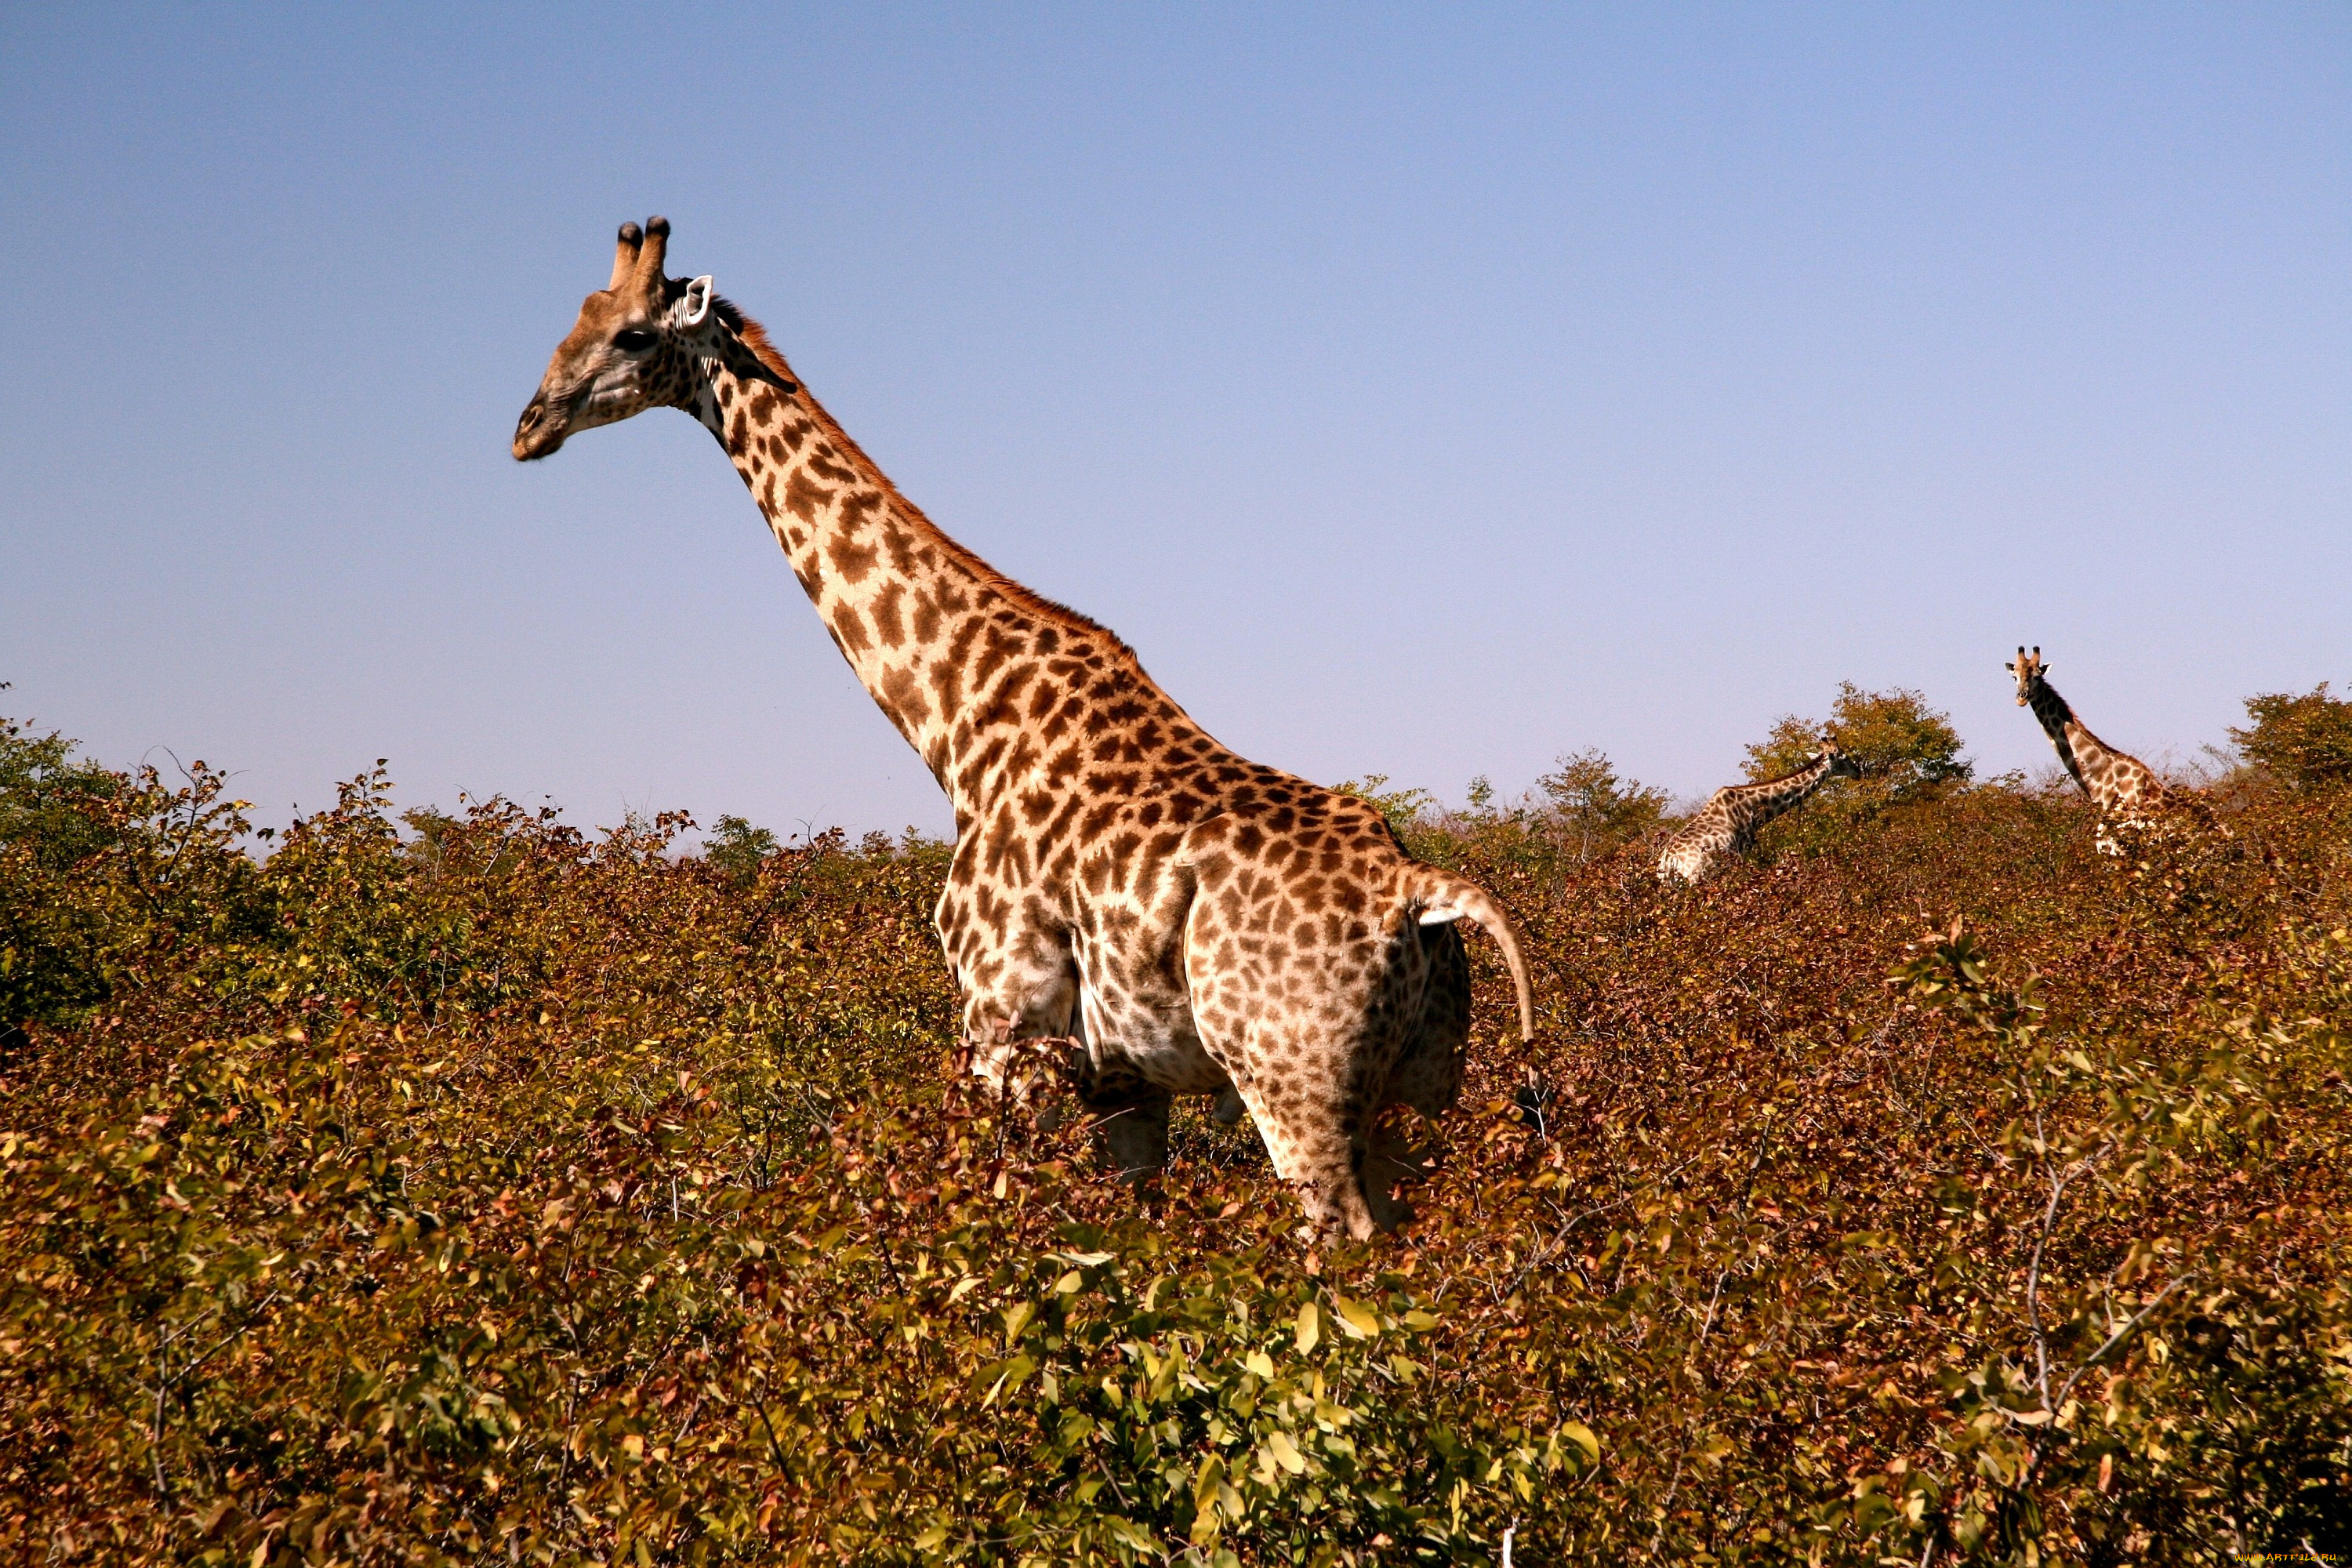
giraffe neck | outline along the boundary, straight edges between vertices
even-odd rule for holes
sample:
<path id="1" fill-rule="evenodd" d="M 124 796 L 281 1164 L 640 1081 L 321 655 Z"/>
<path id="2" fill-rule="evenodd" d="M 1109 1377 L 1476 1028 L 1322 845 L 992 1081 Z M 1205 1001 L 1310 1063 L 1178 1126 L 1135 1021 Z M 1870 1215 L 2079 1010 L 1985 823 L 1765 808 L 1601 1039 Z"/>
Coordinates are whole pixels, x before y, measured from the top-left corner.
<path id="1" fill-rule="evenodd" d="M 2106 755 L 2109 751 L 2074 714 L 2069 704 L 2044 680 L 2035 679 L 2029 691 L 2029 703 L 2072 778 L 2089 792 L 2084 768 Z"/>
<path id="2" fill-rule="evenodd" d="M 1827 782 L 1834 762 L 1830 756 L 1821 756 L 1802 769 L 1779 779 L 1741 787 L 1729 803 L 1736 827 L 1744 834 L 1755 831 L 1802 802 Z"/>
<path id="3" fill-rule="evenodd" d="M 730 343 L 725 357 L 702 361 L 707 378 L 689 405 L 729 455 L 840 651 L 879 707 L 914 748 L 950 798 L 961 828 L 1025 765 L 1016 720 L 1068 722 L 1034 709 L 1053 691 L 1099 685 L 1106 673 L 1150 685 L 1127 647 L 1104 627 L 1006 579 L 942 531 L 908 501 L 795 378 L 769 374 L 780 365 Z"/>
<path id="4" fill-rule="evenodd" d="M 2101 809 L 2111 808 L 2119 801 L 2118 780 L 2148 773 L 2143 764 L 2103 742 L 2074 714 L 2069 704 L 2043 680 L 2036 679 L 2029 691 L 2029 702 L 2069 773 Z"/>

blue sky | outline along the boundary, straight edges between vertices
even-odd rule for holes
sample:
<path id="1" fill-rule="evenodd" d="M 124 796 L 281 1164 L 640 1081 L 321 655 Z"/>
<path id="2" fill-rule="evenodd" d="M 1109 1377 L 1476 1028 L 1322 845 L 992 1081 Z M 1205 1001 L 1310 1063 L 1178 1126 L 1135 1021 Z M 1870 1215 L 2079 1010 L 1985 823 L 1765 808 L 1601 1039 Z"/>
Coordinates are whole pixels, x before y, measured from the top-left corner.
<path id="1" fill-rule="evenodd" d="M 0 386 L 0 710 L 67 730 L 108 761 L 205 757 L 276 822 L 382 755 L 411 804 L 503 792 L 608 824 L 631 807 L 740 813 L 775 827 L 947 826 L 934 786 L 847 673 L 709 437 L 660 412 L 518 467 L 506 438 L 624 218 L 672 217 L 674 271 L 713 273 L 910 497 L 1001 568 L 1114 626 L 1193 715 L 1238 750 L 1323 781 L 1378 771 L 1457 800 L 1474 774 L 1516 792 L 1565 751 L 1601 745 L 1631 773 L 1687 795 L 1727 781 L 1777 714 L 1824 712 L 1839 680 L 1916 686 L 1953 714 L 1982 768 L 2042 767 L 2050 752 L 1998 668 L 2018 641 L 2042 644 L 2059 686 L 2111 742 L 2183 759 L 2240 720 L 2245 694 L 2352 678 L 2352 11 L 2341 6 L 630 8 L 9 7 L 0 18 L 0 204 L 23 271 Z"/>

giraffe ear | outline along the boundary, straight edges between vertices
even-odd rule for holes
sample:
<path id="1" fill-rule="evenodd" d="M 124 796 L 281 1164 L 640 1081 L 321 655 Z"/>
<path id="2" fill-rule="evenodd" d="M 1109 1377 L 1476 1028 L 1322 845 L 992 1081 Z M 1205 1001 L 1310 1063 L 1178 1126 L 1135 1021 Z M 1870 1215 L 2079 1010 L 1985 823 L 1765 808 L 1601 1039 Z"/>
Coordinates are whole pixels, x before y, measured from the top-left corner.
<path id="1" fill-rule="evenodd" d="M 713 296 L 712 279 L 709 274 L 695 279 L 687 284 L 674 309 L 678 325 L 689 328 L 699 326 L 709 315 Z"/>

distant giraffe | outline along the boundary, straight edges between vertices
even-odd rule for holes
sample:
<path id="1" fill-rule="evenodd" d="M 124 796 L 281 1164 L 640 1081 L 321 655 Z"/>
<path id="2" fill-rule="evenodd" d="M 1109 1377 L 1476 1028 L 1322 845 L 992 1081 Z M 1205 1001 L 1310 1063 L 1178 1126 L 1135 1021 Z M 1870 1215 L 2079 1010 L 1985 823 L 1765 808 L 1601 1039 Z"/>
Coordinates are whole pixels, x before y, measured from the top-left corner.
<path id="1" fill-rule="evenodd" d="M 977 1073 L 1003 1085 L 1025 1041 L 1055 1041 L 1121 1168 L 1143 1172 L 1165 1163 L 1171 1095 L 1236 1092 L 1314 1225 L 1360 1237 L 1402 1215 L 1386 1191 L 1395 1167 L 1370 1152 L 1375 1116 L 1391 1103 L 1435 1117 L 1457 1097 L 1469 1025 L 1467 963 L 1454 921 L 1467 916 L 1496 938 L 1515 980 L 1521 1030 L 1533 1033 L 1532 996 L 1513 922 L 1484 890 L 1464 878 L 1412 860 L 1372 805 L 1236 756 L 1206 735 L 1107 628 L 1001 575 L 938 529 L 891 484 L 807 391 L 758 325 L 714 292 L 709 277 L 674 280 L 664 274 L 668 224 L 623 226 L 610 286 L 589 296 L 517 425 L 516 458 L 549 457 L 573 433 L 664 405 L 691 413 L 719 438 L 845 659 L 950 798 L 959 836 L 935 923 L 964 1002 L 963 1037 Z"/>
<path id="2" fill-rule="evenodd" d="M 2002 667 L 2016 677 L 2018 705 L 2031 707 L 2071 777 L 2085 791 L 2102 818 L 2099 846 L 2111 854 L 2120 850 L 2107 829 L 2109 824 L 2142 825 L 2149 821 L 2171 804 L 2169 794 L 2155 772 L 2138 759 L 2101 742 L 2074 715 L 2069 704 L 2046 682 L 2047 667 L 2037 646 L 2030 653 L 2021 645 L 2015 662 Z"/>
<path id="3" fill-rule="evenodd" d="M 1696 884 L 1708 878 L 1731 857 L 1751 854 L 1760 827 L 1800 805 L 1832 779 L 1861 777 L 1860 764 L 1832 742 L 1825 742 L 1813 761 L 1800 770 L 1771 781 L 1718 788 L 1695 816 L 1667 841 L 1657 865 L 1661 880 Z"/>

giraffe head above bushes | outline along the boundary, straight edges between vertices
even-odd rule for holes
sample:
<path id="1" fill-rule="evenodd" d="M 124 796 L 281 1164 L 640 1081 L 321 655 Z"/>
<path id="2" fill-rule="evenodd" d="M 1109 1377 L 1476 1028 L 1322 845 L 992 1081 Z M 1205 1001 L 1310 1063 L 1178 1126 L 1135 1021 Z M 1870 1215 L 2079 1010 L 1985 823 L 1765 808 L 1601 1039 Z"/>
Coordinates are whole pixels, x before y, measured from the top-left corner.
<path id="1" fill-rule="evenodd" d="M 2018 648 L 2015 661 L 2002 667 L 2017 678 L 2017 706 L 2032 706 L 2034 688 L 2042 683 L 2049 667 L 2042 660 L 2040 648 L 2036 645 L 2030 652 L 2022 645 Z"/>
<path id="2" fill-rule="evenodd" d="M 2021 645 L 2013 662 L 2003 665 L 2017 679 L 2017 702 L 2032 710 L 2067 772 L 2090 798 L 2105 820 L 2135 822 L 2167 805 L 2168 791 L 2155 772 L 2140 760 L 2103 742 L 2084 725 L 2046 679 L 2047 668 L 2037 645 L 2030 652 Z M 2102 847 L 2110 847 L 2113 842 L 2102 827 Z"/>
<path id="3" fill-rule="evenodd" d="M 703 363 L 715 361 L 745 380 L 765 382 L 788 394 L 796 388 L 762 333 L 715 293 L 710 276 L 674 280 L 663 271 L 670 225 L 657 216 L 644 226 L 625 223 L 619 231 L 612 279 L 606 289 L 587 295 L 572 330 L 557 346 L 542 382 L 517 424 L 512 455 L 524 461 L 551 456 L 572 433 L 625 420 L 656 405 L 696 411 L 709 384 Z"/>

